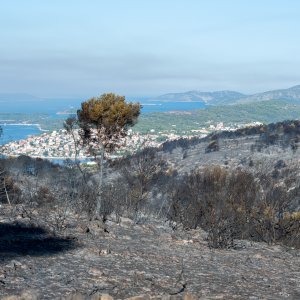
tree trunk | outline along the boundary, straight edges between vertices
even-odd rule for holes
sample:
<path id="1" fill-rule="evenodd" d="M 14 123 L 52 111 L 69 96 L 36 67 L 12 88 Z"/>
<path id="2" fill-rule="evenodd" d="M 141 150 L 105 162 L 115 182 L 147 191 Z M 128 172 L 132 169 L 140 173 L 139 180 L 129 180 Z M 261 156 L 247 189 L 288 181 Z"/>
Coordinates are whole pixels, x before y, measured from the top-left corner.
<path id="1" fill-rule="evenodd" d="M 7 200 L 8 203 L 11 207 L 11 204 L 7 190 L 6 185 L 5 178 L 5 176 L 3 180 L 4 182 L 4 187 Z"/>
<path id="2" fill-rule="evenodd" d="M 78 161 L 78 156 L 79 152 L 78 147 L 78 142 L 75 136 L 75 134 L 73 130 L 73 128 L 70 132 L 73 139 L 73 141 L 75 149 L 75 155 L 74 160 L 75 158 L 75 164 L 78 169 L 82 175 L 83 179 L 85 184 L 87 184 L 86 175 L 82 168 L 81 169 L 80 161 Z"/>
<path id="3" fill-rule="evenodd" d="M 103 178 L 103 174 L 104 156 L 104 148 L 102 147 L 100 151 L 99 168 L 99 174 L 100 178 L 99 179 L 98 194 L 96 206 L 95 218 L 98 219 L 100 219 L 101 214 L 102 202 L 102 194 Z"/>

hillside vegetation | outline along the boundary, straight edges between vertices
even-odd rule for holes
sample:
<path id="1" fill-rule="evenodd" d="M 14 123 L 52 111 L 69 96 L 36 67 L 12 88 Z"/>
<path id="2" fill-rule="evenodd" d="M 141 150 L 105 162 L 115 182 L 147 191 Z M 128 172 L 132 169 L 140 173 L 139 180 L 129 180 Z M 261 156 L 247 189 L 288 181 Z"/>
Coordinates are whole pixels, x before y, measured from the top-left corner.
<path id="1" fill-rule="evenodd" d="M 232 105 L 212 106 L 200 110 L 168 112 L 160 113 L 158 112 L 154 113 L 142 114 L 137 125 L 135 125 L 134 130 L 142 133 L 146 133 L 153 128 L 156 132 L 163 131 L 174 131 L 180 134 L 191 133 L 191 130 L 196 130 L 203 127 L 207 127 L 211 124 L 222 122 L 226 125 L 232 126 L 237 124 L 241 125 L 256 121 L 264 123 L 277 122 L 292 119 L 297 119 L 300 114 L 300 102 L 296 101 L 273 100 L 271 101 L 265 101 L 254 103 Z M 41 125 L 42 129 L 49 130 L 55 130 L 63 128 L 64 118 L 53 118 L 46 114 L 22 114 L 0 113 L 0 120 L 6 120 L 2 123 L 37 123 Z"/>
<path id="2" fill-rule="evenodd" d="M 221 122 L 229 126 L 245 124 L 256 121 L 267 124 L 271 122 L 277 122 L 292 119 L 297 119 L 300 115 L 300 103 L 293 103 L 279 100 L 277 101 L 272 101 L 244 104 L 209 107 L 203 110 L 191 111 L 188 113 L 177 111 L 179 112 L 173 112 L 145 114 L 141 116 L 139 123 L 135 126 L 135 130 L 141 132 L 147 132 L 151 129 L 155 129 L 156 131 L 173 130 L 180 133 L 188 132 L 192 130 L 196 130 L 203 127 L 208 127 L 209 124 L 215 124 Z"/>

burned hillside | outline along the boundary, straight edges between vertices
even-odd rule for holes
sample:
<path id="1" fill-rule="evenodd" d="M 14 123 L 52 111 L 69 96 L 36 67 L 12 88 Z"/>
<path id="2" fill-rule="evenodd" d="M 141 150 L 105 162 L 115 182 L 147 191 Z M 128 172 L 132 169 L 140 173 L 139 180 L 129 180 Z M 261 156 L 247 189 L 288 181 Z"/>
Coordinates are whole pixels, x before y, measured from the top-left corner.
<path id="1" fill-rule="evenodd" d="M 270 259 L 273 247 L 277 249 L 276 257 L 285 257 L 285 276 L 291 285 L 294 272 L 293 266 L 297 266 L 300 244 L 300 153 L 298 147 L 300 128 L 300 121 L 288 121 L 279 123 L 246 128 L 233 132 L 214 133 L 202 139 L 183 139 L 165 143 L 159 148 L 147 148 L 133 155 L 112 161 L 106 160 L 102 193 L 101 219 L 93 219 L 98 191 L 99 176 L 96 168 L 83 166 L 79 169 L 77 164 L 69 161 L 64 167 L 43 160 L 24 157 L 1 159 L 1 225 L 12 228 L 26 228 L 22 237 L 5 234 L 5 240 L 15 245 L 9 248 L 7 243 L 1 243 L 3 272 L 3 284 L 0 295 L 6 295 L 15 291 L 19 292 L 26 287 L 20 282 L 15 289 L 9 282 L 13 273 L 24 277 L 29 286 L 36 288 L 37 278 L 29 279 L 25 269 L 17 267 L 13 272 L 6 270 L 6 262 L 13 258 L 28 265 L 30 256 L 30 265 L 45 252 L 45 260 L 68 257 L 65 272 L 73 273 L 71 282 L 59 285 L 54 278 L 44 275 L 50 286 L 57 285 L 57 294 L 52 294 L 52 298 L 65 297 L 75 290 L 92 295 L 94 291 L 109 293 L 118 299 L 145 293 L 157 298 L 176 293 L 181 297 L 187 292 L 203 296 L 203 289 L 210 295 L 231 295 L 235 291 L 230 288 L 225 294 L 216 288 L 208 287 L 210 280 L 205 280 L 199 285 L 193 278 L 201 277 L 184 254 L 189 252 L 198 265 L 210 269 L 213 265 L 207 260 L 211 252 L 212 261 L 216 260 L 219 268 L 227 268 L 225 260 L 221 261 L 222 252 L 227 257 L 236 253 L 238 259 L 245 255 L 267 255 Z M 96 263 L 104 266 L 100 277 L 102 285 L 95 278 L 91 287 L 86 280 L 82 285 L 75 277 L 76 270 L 90 279 L 96 271 L 90 271 Z M 255 277 L 244 286 L 259 297 L 266 293 L 266 287 L 256 288 L 262 278 Z M 272 296 L 278 300 L 284 294 L 288 298 L 296 297 L 300 287 L 298 282 L 291 288 L 289 297 L 283 286 Z M 174 269 L 166 264 L 161 272 L 151 268 L 162 263 L 169 256 L 175 259 Z M 269 261 L 268 264 L 261 264 L 262 272 L 273 270 L 270 286 L 275 284 L 276 271 Z M 188 277 L 187 281 L 170 282 L 171 273 L 183 273 Z M 112 268 L 115 254 L 123 261 L 125 268 L 120 265 Z M 248 296 L 232 283 L 228 282 L 228 287 L 235 287 L 237 297 Z M 23 240 L 35 247 L 36 251 L 21 248 Z M 26 235 L 27 228 L 35 228 L 34 240 Z M 72 259 L 77 260 L 80 270 L 70 266 Z M 202 250 L 204 262 L 195 258 Z M 154 253 L 161 255 L 161 262 L 155 261 Z M 120 282 L 128 275 L 128 286 Z M 218 279 L 221 283 L 221 276 L 229 276 L 224 270 Z M 44 250 L 39 241 L 47 240 Z M 211 270 L 208 275 L 216 279 L 216 274 Z M 56 264 L 51 273 L 60 272 Z M 84 262 L 80 262 L 80 252 L 85 258 Z M 148 281 L 151 277 L 155 288 Z"/>

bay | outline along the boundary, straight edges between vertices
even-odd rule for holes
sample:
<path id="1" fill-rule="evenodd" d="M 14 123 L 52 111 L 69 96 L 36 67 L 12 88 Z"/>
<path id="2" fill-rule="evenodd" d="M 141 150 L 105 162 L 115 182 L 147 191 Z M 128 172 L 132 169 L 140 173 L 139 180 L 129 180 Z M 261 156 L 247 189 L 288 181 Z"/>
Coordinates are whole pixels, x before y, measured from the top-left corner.
<path id="1" fill-rule="evenodd" d="M 58 115 L 57 112 L 66 110 L 70 110 L 75 111 L 75 107 L 80 107 L 79 100 L 67 101 L 53 101 L 45 102 L 49 105 L 44 104 L 41 108 L 39 105 L 28 105 L 25 110 L 22 106 L 20 111 L 23 113 L 33 114 L 39 111 L 48 114 L 51 118 L 58 119 L 56 118 L 62 119 L 61 118 L 65 119 L 70 115 L 66 114 L 62 114 Z M 206 107 L 202 102 L 174 102 L 152 101 L 141 101 L 142 109 L 142 114 L 153 113 L 157 112 L 178 111 L 189 110 L 202 109 Z M 2 124 L 0 119 L 0 125 L 3 129 L 3 133 L 0 139 L 0 145 L 1 145 L 14 141 L 28 138 L 29 136 L 41 134 L 42 132 L 37 125 L 9 124 Z M 12 106 L 11 109 L 7 109 L 7 112 L 14 113 Z"/>
<path id="2" fill-rule="evenodd" d="M 42 132 L 38 127 L 37 125 L 28 125 L 18 124 L 14 125 L 10 124 L 0 124 L 0 125 L 2 129 L 3 130 L 2 135 L 0 138 L 0 145 L 2 145 L 8 143 L 12 141 L 26 139 L 31 136 L 40 134 Z"/>

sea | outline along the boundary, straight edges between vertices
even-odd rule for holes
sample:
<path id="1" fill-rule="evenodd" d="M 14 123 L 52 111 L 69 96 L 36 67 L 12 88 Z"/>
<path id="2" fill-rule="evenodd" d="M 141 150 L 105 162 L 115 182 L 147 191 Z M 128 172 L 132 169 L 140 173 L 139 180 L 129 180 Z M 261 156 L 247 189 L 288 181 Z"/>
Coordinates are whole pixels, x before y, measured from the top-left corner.
<path id="1" fill-rule="evenodd" d="M 40 134 L 42 132 L 41 131 L 37 125 L 28 125 L 16 124 L 12 125 L 3 123 L 5 124 L 0 125 L 2 129 L 2 134 L 0 138 L 0 145 L 8 143 L 15 140 L 20 140 L 25 139 L 31 136 Z"/>
<path id="2" fill-rule="evenodd" d="M 48 114 L 54 118 L 61 117 L 65 118 L 65 115 L 57 116 L 57 112 L 75 108 L 76 107 L 80 107 L 80 100 L 74 100 L 60 101 L 57 100 L 44 102 L 43 105 L 37 105 L 37 103 L 28 103 L 26 105 L 20 101 L 20 105 L 9 103 L 0 110 L 10 113 L 24 113 L 28 114 L 33 113 L 44 113 Z M 42 132 L 37 124 L 26 125 L 22 124 L 7 124 L 0 119 L 0 125 L 2 128 L 2 134 L 0 137 L 0 145 L 8 143 L 12 141 L 26 139 L 31 136 L 41 134 Z M 156 112 L 179 111 L 202 109 L 206 107 L 202 102 L 173 102 L 151 101 L 139 101 L 142 105 L 142 114 L 154 113 Z"/>

